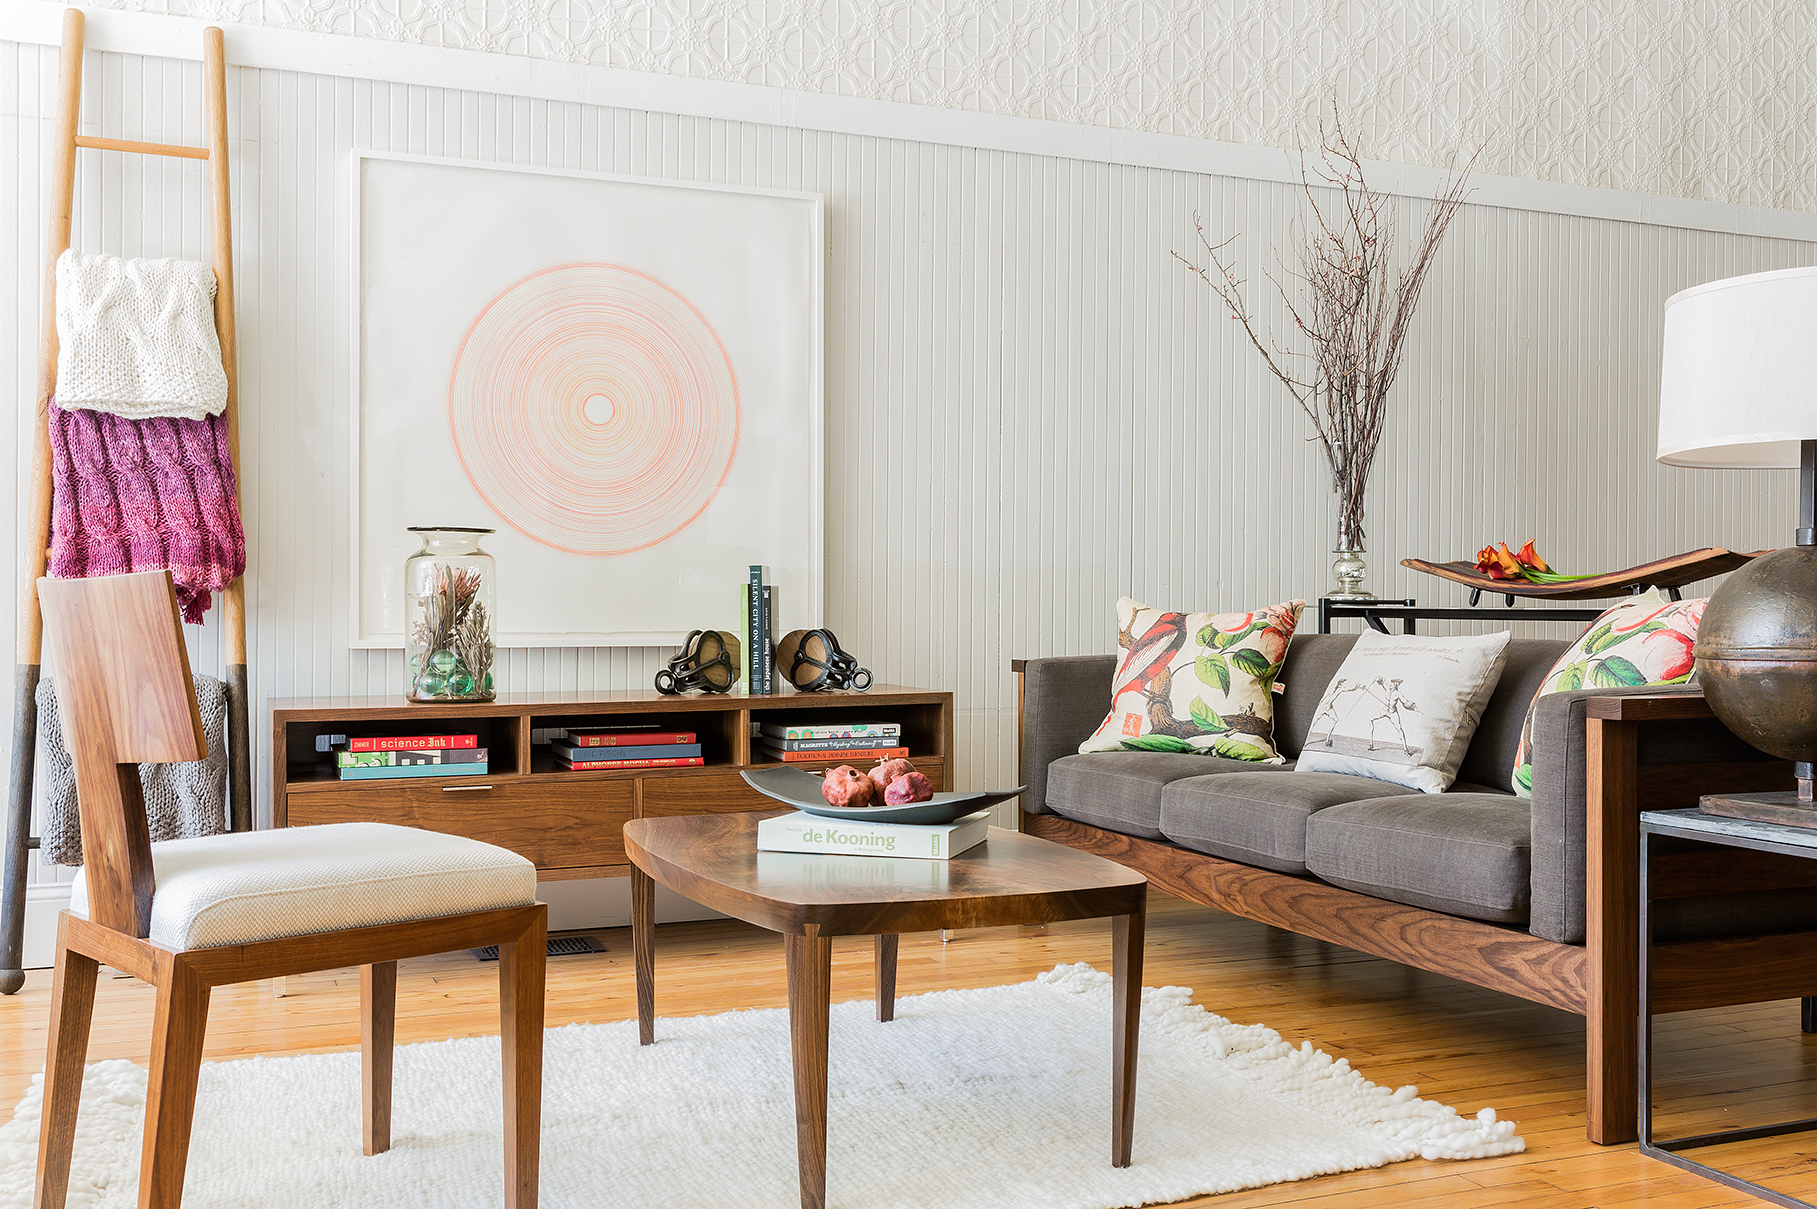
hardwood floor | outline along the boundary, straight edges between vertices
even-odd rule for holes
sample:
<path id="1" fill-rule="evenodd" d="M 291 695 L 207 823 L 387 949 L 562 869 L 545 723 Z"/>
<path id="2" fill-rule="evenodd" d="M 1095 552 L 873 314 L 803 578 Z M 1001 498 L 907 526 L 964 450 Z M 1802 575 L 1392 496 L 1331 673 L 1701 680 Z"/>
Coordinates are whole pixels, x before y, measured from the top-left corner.
<path id="1" fill-rule="evenodd" d="M 1422 1094 L 1472 1114 L 1485 1105 L 1518 1122 L 1529 1149 L 1521 1156 L 1457 1163 L 1419 1161 L 1189 1202 L 1224 1209 L 1304 1203 L 1323 1209 L 1412 1209 L 1512 1205 L 1564 1209 L 1645 1204 L 1663 1209 L 1755 1208 L 1762 1201 L 1637 1154 L 1633 1147 L 1592 1147 L 1583 1135 L 1583 1021 L 1577 1017 L 1158 895 L 1151 897 L 1144 982 L 1193 987 L 1195 1001 L 1235 1021 L 1266 1023 L 1294 1042 L 1307 1039 L 1384 1085 L 1417 1084 Z M 1662 1017 L 1658 1029 L 1660 1129 L 1668 1136 L 1817 1115 L 1817 1038 L 1799 1034 L 1796 1001 Z M 657 1011 L 668 1016 L 787 1005 L 780 937 L 739 923 L 708 922 L 662 926 L 657 933 Z M 281 1000 L 263 983 L 219 988 L 210 1006 L 207 1058 L 359 1048 L 359 974 L 345 970 L 289 979 Z M 1053 925 L 1041 934 L 1011 927 L 967 932 L 944 946 L 936 935 L 904 936 L 899 950 L 899 994 L 1026 980 L 1064 960 L 1111 968 L 1109 920 Z M 397 1042 L 497 1031 L 496 968 L 462 953 L 399 963 Z M 607 952 L 550 960 L 547 1023 L 619 1020 L 636 1016 L 629 929 L 596 932 Z M 43 1063 L 50 972 L 34 970 L 19 995 L 0 1000 L 0 1112 L 6 1118 Z M 1729 1145 L 1697 1156 L 1809 1200 L 1817 1197 L 1816 1133 Z M 90 1057 L 146 1059 L 151 1020 L 150 988 L 102 970 Z M 868 938 L 849 938 L 833 945 L 834 1000 L 870 997 L 874 950 Z"/>

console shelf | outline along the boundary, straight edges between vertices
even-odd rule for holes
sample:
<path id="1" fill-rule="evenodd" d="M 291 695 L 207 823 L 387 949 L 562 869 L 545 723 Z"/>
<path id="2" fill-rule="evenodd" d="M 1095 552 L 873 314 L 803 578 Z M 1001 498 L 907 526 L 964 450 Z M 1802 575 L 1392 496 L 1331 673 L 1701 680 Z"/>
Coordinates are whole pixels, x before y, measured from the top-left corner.
<path id="1" fill-rule="evenodd" d="M 514 850 L 534 861 L 543 880 L 626 875 L 621 826 L 633 817 L 766 810 L 777 804 L 746 786 L 741 771 L 771 765 L 760 760 L 753 730 L 757 722 L 881 721 L 899 723 L 911 760 L 940 790 L 950 788 L 954 717 L 952 693 L 880 684 L 862 692 L 744 694 L 664 696 L 649 689 L 503 695 L 491 702 L 420 706 L 394 696 L 273 699 L 270 705 L 273 824 L 285 826 L 357 821 L 390 822 L 476 838 Z M 315 750 L 321 734 L 420 734 L 457 728 L 478 734 L 488 753 L 488 774 L 391 781 L 340 781 L 331 754 Z M 558 769 L 547 749 L 531 741 L 538 733 L 558 729 L 659 722 L 699 732 L 706 764 L 692 767 L 575 771 Z"/>

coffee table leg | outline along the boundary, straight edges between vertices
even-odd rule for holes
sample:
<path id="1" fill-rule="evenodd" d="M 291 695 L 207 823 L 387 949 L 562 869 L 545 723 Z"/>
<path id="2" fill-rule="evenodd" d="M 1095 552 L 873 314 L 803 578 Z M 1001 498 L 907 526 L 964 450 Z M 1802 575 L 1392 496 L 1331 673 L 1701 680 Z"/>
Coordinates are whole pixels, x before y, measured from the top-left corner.
<path id="1" fill-rule="evenodd" d="M 830 991 L 831 939 L 817 935 L 785 934 L 798 1148 L 801 1206 L 805 1209 L 825 1209 L 826 1194 L 827 1067 Z"/>
<path id="2" fill-rule="evenodd" d="M 654 958 L 653 954 L 654 904 L 654 883 L 652 878 L 633 863 L 631 870 L 632 939 L 640 1044 L 647 1045 L 654 1043 Z"/>
<path id="3" fill-rule="evenodd" d="M 1128 1167 L 1131 1161 L 1141 997 L 1145 910 L 1112 918 L 1113 960 L 1113 1109 L 1112 1135 L 1113 1167 Z"/>
<path id="4" fill-rule="evenodd" d="M 874 952 L 876 995 L 876 1019 L 881 1022 L 893 1021 L 899 936 L 895 934 L 881 934 L 875 937 Z"/>

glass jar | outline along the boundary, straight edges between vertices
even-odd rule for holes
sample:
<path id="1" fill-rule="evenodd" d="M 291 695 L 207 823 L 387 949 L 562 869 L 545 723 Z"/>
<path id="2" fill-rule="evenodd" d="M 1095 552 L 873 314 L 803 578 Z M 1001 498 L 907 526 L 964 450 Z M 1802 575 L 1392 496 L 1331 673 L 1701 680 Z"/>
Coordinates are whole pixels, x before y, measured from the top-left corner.
<path id="1" fill-rule="evenodd" d="M 413 702 L 486 701 L 496 697 L 493 676 L 496 581 L 494 558 L 480 549 L 479 540 L 494 529 L 412 526 L 409 531 L 422 536 L 423 547 L 405 562 L 405 645 L 406 697 Z"/>

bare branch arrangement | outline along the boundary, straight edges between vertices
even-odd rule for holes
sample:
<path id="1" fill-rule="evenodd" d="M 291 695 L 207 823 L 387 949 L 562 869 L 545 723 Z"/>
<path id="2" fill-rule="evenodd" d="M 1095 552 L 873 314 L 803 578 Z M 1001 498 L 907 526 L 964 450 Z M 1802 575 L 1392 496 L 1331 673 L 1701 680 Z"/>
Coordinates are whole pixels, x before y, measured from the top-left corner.
<path id="1" fill-rule="evenodd" d="M 1329 127 L 1321 120 L 1319 155 L 1309 156 L 1300 148 L 1300 183 L 1310 211 L 1299 249 L 1298 292 L 1291 292 L 1280 276 L 1268 275 L 1311 351 L 1296 351 L 1262 337 L 1243 291 L 1235 260 L 1227 251 L 1236 236 L 1214 243 L 1195 213 L 1195 227 L 1203 252 L 1202 262 L 1171 254 L 1212 289 L 1313 424 L 1325 453 L 1339 500 L 1338 549 L 1364 549 L 1364 493 L 1385 424 L 1387 394 L 1399 367 L 1403 343 L 1422 287 L 1439 246 L 1463 198 L 1471 163 L 1448 174 L 1404 267 L 1397 270 L 1392 196 L 1373 191 L 1366 181 L 1362 157 L 1335 107 Z"/>

